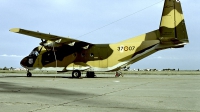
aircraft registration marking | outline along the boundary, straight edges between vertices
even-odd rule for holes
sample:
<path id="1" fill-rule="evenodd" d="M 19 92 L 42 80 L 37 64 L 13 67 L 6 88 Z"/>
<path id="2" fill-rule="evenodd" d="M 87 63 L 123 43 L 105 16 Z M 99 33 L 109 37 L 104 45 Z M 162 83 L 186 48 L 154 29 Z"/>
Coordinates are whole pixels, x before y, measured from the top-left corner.
<path id="1" fill-rule="evenodd" d="M 135 48 L 135 46 L 126 46 L 122 45 L 118 47 L 117 50 L 121 52 L 128 51 L 133 51 Z"/>

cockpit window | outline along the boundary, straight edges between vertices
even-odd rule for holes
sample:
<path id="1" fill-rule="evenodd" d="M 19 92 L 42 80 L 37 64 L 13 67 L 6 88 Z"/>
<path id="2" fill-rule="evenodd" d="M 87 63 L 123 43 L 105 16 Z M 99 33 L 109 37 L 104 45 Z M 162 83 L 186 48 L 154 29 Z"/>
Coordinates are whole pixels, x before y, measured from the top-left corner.
<path id="1" fill-rule="evenodd" d="M 29 56 L 38 56 L 39 54 L 38 47 L 37 47 L 33 49 Z"/>

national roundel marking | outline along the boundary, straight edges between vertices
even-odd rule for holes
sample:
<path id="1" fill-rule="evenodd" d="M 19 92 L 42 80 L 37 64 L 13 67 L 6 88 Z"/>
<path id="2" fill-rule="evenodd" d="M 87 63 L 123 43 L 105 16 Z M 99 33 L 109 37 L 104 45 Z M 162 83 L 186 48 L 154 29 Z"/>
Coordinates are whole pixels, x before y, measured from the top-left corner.
<path id="1" fill-rule="evenodd" d="M 126 51 L 128 51 L 128 46 L 125 46 L 124 49 Z"/>

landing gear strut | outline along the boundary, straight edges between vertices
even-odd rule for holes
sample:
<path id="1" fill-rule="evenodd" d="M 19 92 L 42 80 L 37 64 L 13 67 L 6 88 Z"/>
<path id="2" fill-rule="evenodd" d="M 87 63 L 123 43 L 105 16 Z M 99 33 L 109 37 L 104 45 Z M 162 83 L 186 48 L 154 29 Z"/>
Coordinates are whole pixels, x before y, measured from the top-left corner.
<path id="1" fill-rule="evenodd" d="M 123 76 L 122 72 L 118 71 L 116 71 L 115 77 L 116 77 L 122 76 L 123 78 Z"/>
<path id="2" fill-rule="evenodd" d="M 27 72 L 27 77 L 32 77 L 32 73 L 31 72 L 30 73 L 28 69 Z"/>
<path id="3" fill-rule="evenodd" d="M 72 77 L 74 78 L 78 78 L 81 77 L 81 72 L 78 70 L 74 70 L 72 73 Z"/>

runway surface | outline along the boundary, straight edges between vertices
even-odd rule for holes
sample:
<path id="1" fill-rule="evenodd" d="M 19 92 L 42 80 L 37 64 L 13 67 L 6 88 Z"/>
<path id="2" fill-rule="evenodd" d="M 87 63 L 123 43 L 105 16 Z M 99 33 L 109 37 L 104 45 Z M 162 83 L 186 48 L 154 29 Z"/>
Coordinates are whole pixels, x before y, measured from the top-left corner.
<path id="1" fill-rule="evenodd" d="M 113 74 L 105 75 L 97 74 L 98 78 L 93 78 L 73 79 L 69 77 L 70 75 L 65 76 L 65 74 L 33 74 L 33 77 L 26 77 L 25 74 L 12 74 L 7 73 L 3 74 L 0 74 L 0 112 L 55 112 L 55 111 L 59 112 L 63 111 L 72 112 L 136 112 L 200 112 L 200 75 L 132 75 L 126 75 L 123 77 L 115 78 Z"/>

